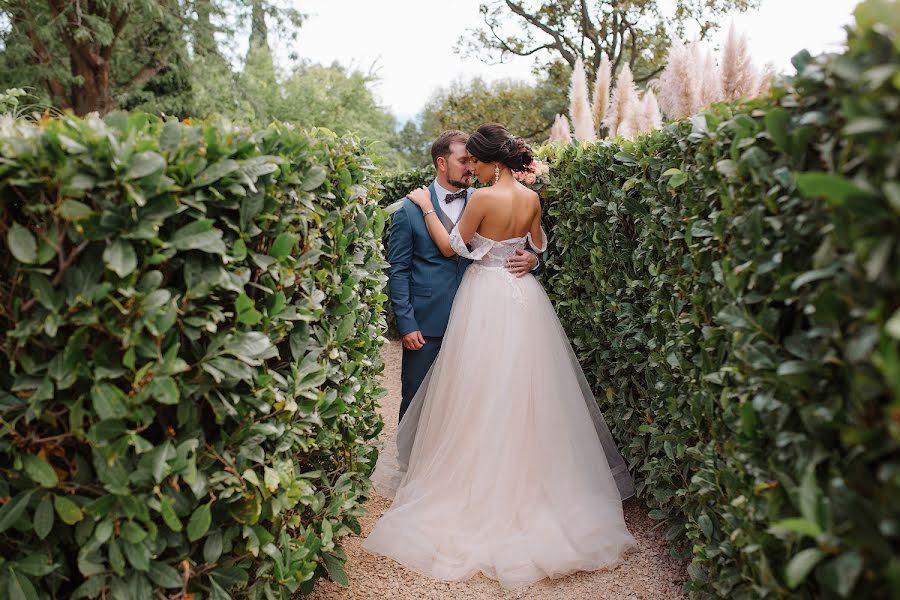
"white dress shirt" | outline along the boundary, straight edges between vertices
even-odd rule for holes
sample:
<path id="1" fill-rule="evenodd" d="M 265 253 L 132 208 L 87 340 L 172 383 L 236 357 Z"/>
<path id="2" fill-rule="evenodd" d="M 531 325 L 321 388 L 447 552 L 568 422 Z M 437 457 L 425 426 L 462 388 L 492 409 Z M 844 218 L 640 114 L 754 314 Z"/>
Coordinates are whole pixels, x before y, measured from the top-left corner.
<path id="1" fill-rule="evenodd" d="M 444 188 L 435 180 L 434 184 L 439 206 L 441 209 L 455 225 L 458 221 L 465 205 L 465 201 L 461 199 L 457 199 L 449 203 L 445 203 L 445 197 L 452 192 Z M 467 194 L 467 198 L 472 194 L 470 189 Z"/>

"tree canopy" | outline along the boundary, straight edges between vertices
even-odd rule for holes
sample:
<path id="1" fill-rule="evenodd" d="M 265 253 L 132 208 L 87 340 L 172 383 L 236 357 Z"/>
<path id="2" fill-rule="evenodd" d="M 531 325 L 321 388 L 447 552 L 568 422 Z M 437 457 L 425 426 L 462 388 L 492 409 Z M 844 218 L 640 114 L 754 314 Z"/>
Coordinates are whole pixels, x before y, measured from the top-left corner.
<path id="1" fill-rule="evenodd" d="M 483 23 L 481 27 L 467 32 L 458 42 L 457 50 L 488 62 L 502 62 L 512 56 L 550 57 L 551 61 L 560 60 L 572 67 L 580 56 L 591 74 L 596 71 L 604 54 L 608 57 L 615 73 L 623 63 L 628 63 L 639 82 L 650 79 L 661 70 L 671 36 L 683 36 L 689 27 L 702 40 L 719 27 L 721 19 L 730 11 L 744 11 L 758 6 L 760 0 L 674 0 L 674 12 L 665 12 L 664 7 L 670 4 L 656 0 L 493 0 L 480 6 Z"/>
<path id="2" fill-rule="evenodd" d="M 82 115 L 93 111 L 136 110 L 185 118 L 220 115 L 242 125 L 263 126 L 274 120 L 289 121 L 305 127 L 322 126 L 340 133 L 351 131 L 367 139 L 381 141 L 374 149 L 384 163 L 399 166 L 408 164 L 392 115 L 377 102 L 370 89 L 374 78 L 336 65 L 326 66 L 296 62 L 286 70 L 278 68 L 271 52 L 273 36 L 289 41 L 296 38 L 305 17 L 291 6 L 290 0 L 108 0 L 103 2 L 58 0 L 0 0 L 0 18 L 6 17 L 7 28 L 0 31 L 0 89 L 25 88 L 42 103 Z M 246 53 L 239 57 L 232 49 L 246 46 Z"/>
<path id="3" fill-rule="evenodd" d="M 471 132 L 484 122 L 500 122 L 515 134 L 523 137 L 534 143 L 542 143 L 547 140 L 555 115 L 562 110 L 566 102 L 566 91 L 564 86 L 557 85 L 548 78 L 535 83 L 511 80 L 488 82 L 481 78 L 475 78 L 467 81 L 456 81 L 434 93 L 422 112 L 422 132 L 432 137 L 444 130 L 455 129 Z"/>

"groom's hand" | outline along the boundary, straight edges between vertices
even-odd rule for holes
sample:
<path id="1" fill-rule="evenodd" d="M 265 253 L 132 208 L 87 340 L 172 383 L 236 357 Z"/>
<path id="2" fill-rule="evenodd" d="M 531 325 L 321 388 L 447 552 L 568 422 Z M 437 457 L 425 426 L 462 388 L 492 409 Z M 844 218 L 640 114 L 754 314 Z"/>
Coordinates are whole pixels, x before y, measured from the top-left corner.
<path id="1" fill-rule="evenodd" d="M 403 347 L 408 350 L 419 350 L 425 345 L 425 341 L 420 331 L 415 331 L 403 336 L 401 340 Z"/>
<path id="2" fill-rule="evenodd" d="M 517 250 L 516 255 L 509 258 L 508 261 L 508 270 L 519 278 L 531 272 L 534 268 L 537 262 L 537 257 L 533 254 L 524 250 Z"/>

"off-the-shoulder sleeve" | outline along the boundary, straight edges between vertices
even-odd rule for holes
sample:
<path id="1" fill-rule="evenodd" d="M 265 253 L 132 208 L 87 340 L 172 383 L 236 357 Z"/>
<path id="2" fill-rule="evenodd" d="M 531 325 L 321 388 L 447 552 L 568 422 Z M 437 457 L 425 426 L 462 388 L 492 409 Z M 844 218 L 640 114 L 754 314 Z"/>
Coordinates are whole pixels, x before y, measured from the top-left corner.
<path id="1" fill-rule="evenodd" d="M 542 240 L 537 244 L 531 235 L 531 231 L 527 233 L 527 241 L 533 250 L 539 253 L 543 253 L 547 248 L 547 237 L 545 232 L 541 226 L 541 234 Z"/>
<path id="2" fill-rule="evenodd" d="M 472 248 L 471 252 L 462 239 L 457 224 L 450 233 L 449 242 L 453 250 L 459 255 L 472 260 L 479 260 L 485 256 L 491 249 L 493 245 L 491 241 L 476 235 L 472 242 Z"/>

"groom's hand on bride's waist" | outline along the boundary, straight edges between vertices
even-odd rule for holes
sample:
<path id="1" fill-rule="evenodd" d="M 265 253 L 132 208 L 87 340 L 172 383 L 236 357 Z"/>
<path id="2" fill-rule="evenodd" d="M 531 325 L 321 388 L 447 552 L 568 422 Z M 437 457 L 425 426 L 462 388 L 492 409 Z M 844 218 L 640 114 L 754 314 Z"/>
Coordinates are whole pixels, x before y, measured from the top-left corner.
<path id="1" fill-rule="evenodd" d="M 522 250 L 517 250 L 515 255 L 508 259 L 508 265 L 509 271 L 519 277 L 521 277 L 531 272 L 534 268 L 537 262 L 537 258 L 533 253 Z"/>
<path id="2" fill-rule="evenodd" d="M 415 331 L 402 336 L 401 341 L 404 348 L 408 350 L 419 350 L 425 345 L 425 341 L 421 331 Z"/>

